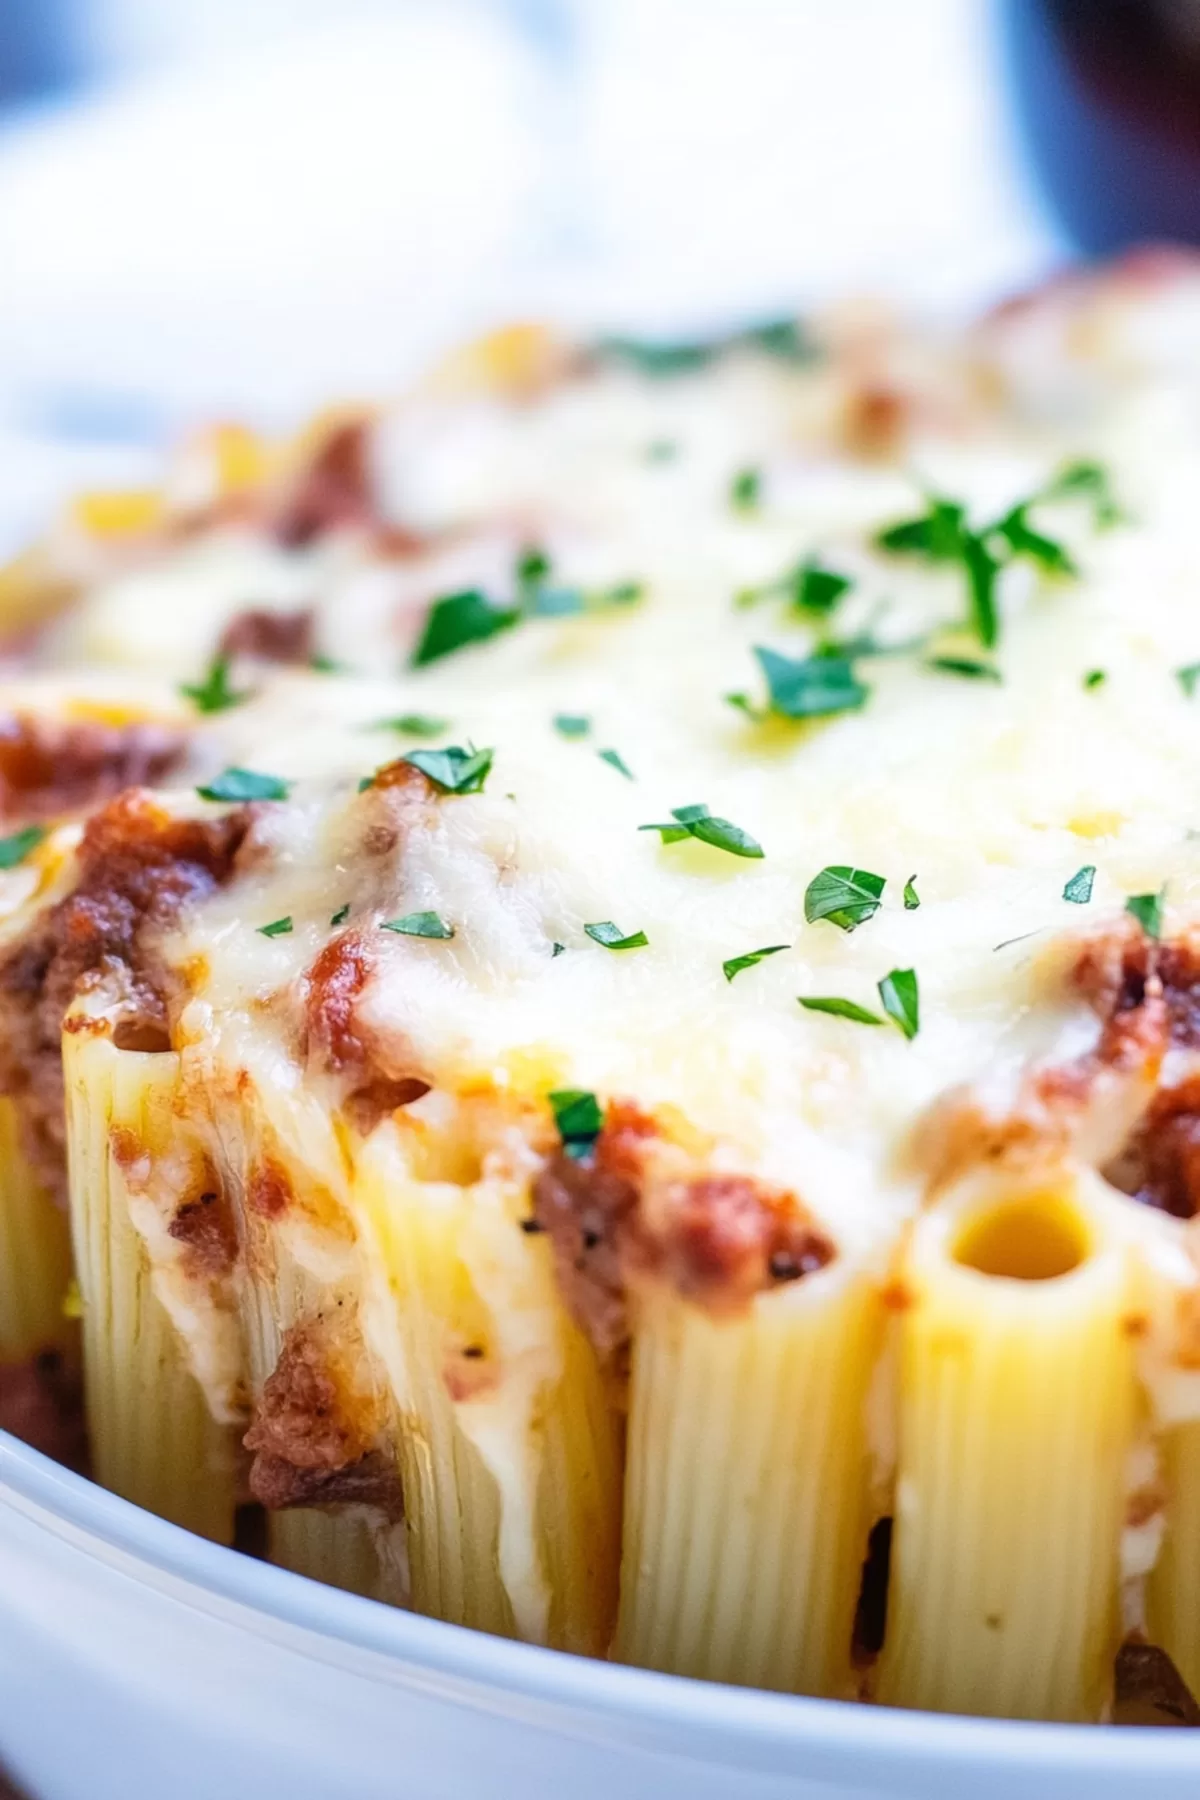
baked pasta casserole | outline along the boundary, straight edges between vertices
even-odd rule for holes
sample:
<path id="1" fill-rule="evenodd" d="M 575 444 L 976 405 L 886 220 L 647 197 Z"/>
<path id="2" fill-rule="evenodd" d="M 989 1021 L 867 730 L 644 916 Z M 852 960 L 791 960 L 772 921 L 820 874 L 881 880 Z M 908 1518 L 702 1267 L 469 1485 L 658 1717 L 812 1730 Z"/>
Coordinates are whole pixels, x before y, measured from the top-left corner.
<path id="1" fill-rule="evenodd" d="M 6 1422 L 141 1506 L 222 1543 L 265 1516 L 267 1555 L 297 1572 L 461 1625 L 676 1673 L 811 1695 L 1048 1720 L 1105 1720 L 1120 1646 L 1157 1645 L 1200 1688 L 1200 530 L 1200 267 L 1147 252 L 1109 270 L 1073 274 L 957 333 L 902 326 L 865 305 L 744 330 L 717 342 L 567 341 L 533 326 L 496 334 L 393 406 L 335 412 L 286 447 L 222 426 L 185 445 L 154 492 L 86 495 L 0 578 L 7 652 L 0 701 L 0 1400 Z M 67 1403 L 81 1383 L 87 1447 Z"/>

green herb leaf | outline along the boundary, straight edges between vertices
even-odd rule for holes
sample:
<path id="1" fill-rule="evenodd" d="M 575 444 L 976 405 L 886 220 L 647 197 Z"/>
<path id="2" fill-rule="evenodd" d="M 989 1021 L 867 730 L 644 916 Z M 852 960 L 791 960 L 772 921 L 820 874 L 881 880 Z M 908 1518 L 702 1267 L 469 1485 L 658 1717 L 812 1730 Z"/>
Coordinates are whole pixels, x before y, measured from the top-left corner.
<path id="1" fill-rule="evenodd" d="M 1062 897 L 1065 901 L 1077 904 L 1088 904 L 1092 898 L 1096 869 L 1094 865 L 1085 865 L 1078 870 L 1066 883 L 1063 889 Z"/>
<path id="2" fill-rule="evenodd" d="M 595 1093 L 586 1090 L 568 1089 L 552 1091 L 548 1096 L 564 1149 L 569 1156 L 578 1159 L 585 1157 L 592 1149 L 603 1127 L 603 1113 Z"/>
<path id="3" fill-rule="evenodd" d="M 322 653 L 316 653 L 310 657 L 308 666 L 311 671 L 326 674 L 339 674 L 349 672 L 350 665 L 345 662 Z"/>
<path id="4" fill-rule="evenodd" d="M 419 769 L 442 793 L 464 795 L 481 792 L 491 768 L 494 754 L 492 749 L 475 750 L 452 745 L 442 750 L 413 750 L 400 760 Z"/>
<path id="5" fill-rule="evenodd" d="M 783 361 L 805 363 L 816 359 L 817 350 L 800 322 L 791 316 L 763 322 L 745 329 L 733 339 L 734 345 L 742 345 Z"/>
<path id="6" fill-rule="evenodd" d="M 194 703 L 199 713 L 212 714 L 240 705 L 251 697 L 249 690 L 234 690 L 229 683 L 230 660 L 219 656 L 212 663 L 203 681 L 197 684 L 180 684 L 179 692 Z"/>
<path id="7" fill-rule="evenodd" d="M 366 729 L 373 730 L 385 730 L 416 737 L 432 737 L 440 735 L 449 729 L 449 721 L 441 717 L 416 713 L 407 713 L 394 717 L 384 718 L 373 721 Z"/>
<path id="8" fill-rule="evenodd" d="M 565 952 L 566 947 L 562 942 L 554 941 L 552 944 L 552 959 L 557 957 Z"/>
<path id="9" fill-rule="evenodd" d="M 826 618 L 834 611 L 841 600 L 855 586 L 852 578 L 825 566 L 810 558 L 797 567 L 787 582 L 792 608 L 811 617 Z"/>
<path id="10" fill-rule="evenodd" d="M 766 647 L 753 648 L 767 682 L 770 710 L 781 717 L 796 720 L 827 716 L 860 708 L 868 698 L 869 690 L 857 680 L 852 662 L 840 656 L 813 655 L 802 659 L 790 659 Z M 738 700 L 730 696 L 731 703 L 738 704 Z"/>
<path id="11" fill-rule="evenodd" d="M 289 915 L 276 920 L 256 929 L 260 934 L 270 938 L 291 934 L 293 930 L 293 918 Z"/>
<path id="12" fill-rule="evenodd" d="M 878 910 L 887 879 L 871 872 L 839 865 L 823 868 L 809 884 L 805 894 L 805 917 L 809 923 L 827 920 L 848 932 L 870 919 Z"/>
<path id="13" fill-rule="evenodd" d="M 984 648 L 993 648 L 998 641 L 999 629 L 996 594 L 996 580 L 1001 566 L 982 536 L 967 533 L 963 538 L 962 559 L 966 570 L 971 622 Z"/>
<path id="14" fill-rule="evenodd" d="M 625 363 L 647 377 L 661 379 L 698 371 L 730 350 L 746 349 L 790 363 L 808 363 L 818 354 L 799 321 L 781 317 L 706 339 L 665 340 L 625 335 L 605 337 L 596 346 L 596 352 L 605 359 Z"/>
<path id="15" fill-rule="evenodd" d="M 612 748 L 605 748 L 596 752 L 599 758 L 631 781 L 635 779 L 634 774 L 625 763 L 618 751 Z"/>
<path id="16" fill-rule="evenodd" d="M 831 1015 L 866 1025 L 881 1026 L 886 1021 L 875 1013 L 847 999 L 833 996 L 812 997 L 798 996 L 799 1004 L 807 1010 Z"/>
<path id="17" fill-rule="evenodd" d="M 747 467 L 737 472 L 731 480 L 730 489 L 730 503 L 735 509 L 746 512 L 755 510 L 759 506 L 761 495 L 761 471 L 754 467 Z"/>
<path id="18" fill-rule="evenodd" d="M 1068 465 L 1058 473 L 1042 491 L 1039 497 L 1046 500 L 1053 500 L 1076 497 L 1091 498 L 1093 505 L 1093 518 L 1098 529 L 1106 529 L 1120 522 L 1124 515 L 1113 494 L 1110 476 L 1102 465 L 1094 461 L 1080 460 Z"/>
<path id="19" fill-rule="evenodd" d="M 1161 934 L 1165 893 L 1165 887 L 1154 893 L 1131 896 L 1126 900 L 1124 911 L 1137 920 L 1148 937 L 1157 940 Z"/>
<path id="20" fill-rule="evenodd" d="M 455 934 L 455 928 L 434 911 L 420 911 L 391 920 L 381 922 L 380 928 L 398 934 L 437 940 L 451 940 Z"/>
<path id="21" fill-rule="evenodd" d="M 331 916 L 330 921 L 330 925 L 334 927 L 338 926 L 345 922 L 349 915 L 350 911 L 350 904 L 346 903 Z"/>
<path id="22" fill-rule="evenodd" d="M 639 826 L 639 830 L 660 832 L 663 844 L 675 843 L 689 836 L 730 854 L 745 858 L 760 859 L 765 855 L 760 844 L 745 831 L 727 820 L 712 816 L 704 804 L 697 804 L 672 809 L 673 824 L 654 824 Z"/>
<path id="23" fill-rule="evenodd" d="M 1083 686 L 1086 691 L 1093 691 L 1105 683 L 1107 679 L 1107 673 L 1101 669 L 1093 669 L 1086 674 L 1083 679 Z"/>
<path id="24" fill-rule="evenodd" d="M 919 1029 L 919 999 L 918 980 L 914 970 L 891 970 L 878 984 L 879 996 L 885 1011 L 909 1040 L 915 1038 Z"/>
<path id="25" fill-rule="evenodd" d="M 1178 668 L 1175 672 L 1176 676 L 1186 697 L 1190 698 L 1194 697 L 1198 683 L 1200 683 L 1200 662 Z"/>
<path id="26" fill-rule="evenodd" d="M 955 561 L 962 558 L 965 536 L 965 508 L 959 503 L 933 497 L 925 513 L 910 519 L 898 522 L 878 532 L 874 541 L 878 547 L 895 554 L 918 555 L 933 561 Z"/>
<path id="27" fill-rule="evenodd" d="M 47 828 L 37 825 L 31 825 L 0 839 L 0 870 L 7 871 L 19 866 L 47 836 Z"/>
<path id="28" fill-rule="evenodd" d="M 726 980 L 731 983 L 739 972 L 757 965 L 763 959 L 790 948 L 788 944 L 780 944 L 762 948 L 725 961 L 722 966 Z"/>
<path id="29" fill-rule="evenodd" d="M 921 904 L 915 884 L 917 878 L 914 873 L 905 884 L 903 890 L 903 903 L 905 910 L 917 910 Z"/>
<path id="30" fill-rule="evenodd" d="M 649 941 L 645 933 L 640 930 L 631 934 L 624 934 L 617 925 L 611 921 L 584 924 L 584 930 L 587 936 L 597 943 L 612 950 L 623 950 L 646 946 Z"/>
<path id="31" fill-rule="evenodd" d="M 1001 538 L 1011 555 L 1027 557 L 1048 573 L 1074 577 L 1079 573 L 1077 567 L 1064 547 L 1029 524 L 1028 511 L 1031 501 L 1015 506 L 992 528 L 990 534 Z"/>
<path id="32" fill-rule="evenodd" d="M 517 557 L 515 572 L 517 583 L 522 586 L 540 582 L 550 573 L 552 562 L 547 552 L 542 547 L 529 545 L 522 548 Z"/>
<path id="33" fill-rule="evenodd" d="M 204 799 L 220 802 L 280 801 L 287 799 L 292 784 L 276 776 L 236 767 L 231 767 L 222 772 L 211 784 L 199 787 L 196 791 Z"/>
<path id="34" fill-rule="evenodd" d="M 563 737 L 569 739 L 577 739 L 588 735 L 591 729 L 591 721 L 589 717 L 580 715 L 557 714 L 553 720 L 554 729 Z"/>
<path id="35" fill-rule="evenodd" d="M 486 641 L 515 625 L 521 616 L 519 607 L 496 605 L 481 590 L 468 590 L 441 597 L 434 601 L 427 616 L 422 634 L 410 657 L 410 666 L 424 666 L 471 644 Z"/>
<path id="36" fill-rule="evenodd" d="M 1002 675 L 994 665 L 977 659 L 953 656 L 935 656 L 927 659 L 925 665 L 930 670 L 974 680 L 987 680 L 997 683 L 1002 683 Z"/>

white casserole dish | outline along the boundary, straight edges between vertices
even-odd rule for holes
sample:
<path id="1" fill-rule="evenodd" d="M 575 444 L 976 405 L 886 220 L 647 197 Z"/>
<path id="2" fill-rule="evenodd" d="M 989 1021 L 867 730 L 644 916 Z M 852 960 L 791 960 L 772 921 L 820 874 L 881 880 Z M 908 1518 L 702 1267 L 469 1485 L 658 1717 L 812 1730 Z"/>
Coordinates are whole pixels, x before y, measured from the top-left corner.
<path id="1" fill-rule="evenodd" d="M 0 1762 L 40 1800 L 461 1800 L 518 1794 L 528 1800 L 867 1800 L 1113 1800 L 1147 1792 L 1162 1800 L 1195 1795 L 1200 1785 L 1200 1738 L 1188 1731 L 1049 1726 L 950 1718 L 783 1697 L 640 1672 L 496 1639 L 364 1601 L 209 1544 L 127 1504 L 0 1433 Z"/>

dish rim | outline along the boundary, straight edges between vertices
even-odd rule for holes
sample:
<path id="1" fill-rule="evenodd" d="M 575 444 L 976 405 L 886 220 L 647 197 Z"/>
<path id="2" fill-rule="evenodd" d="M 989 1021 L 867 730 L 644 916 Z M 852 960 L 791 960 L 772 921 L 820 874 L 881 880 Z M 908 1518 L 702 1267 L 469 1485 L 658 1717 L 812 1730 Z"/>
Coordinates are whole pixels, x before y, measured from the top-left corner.
<path id="1" fill-rule="evenodd" d="M 179 1601 L 182 1585 L 192 1605 L 221 1612 L 243 1631 L 282 1626 L 322 1639 L 326 1658 L 358 1672 L 373 1680 L 411 1681 L 415 1675 L 444 1696 L 478 1708 L 542 1709 L 543 1721 L 569 1733 L 582 1714 L 628 1727 L 679 1756 L 742 1767 L 779 1767 L 782 1753 L 805 1751 L 813 1774 L 853 1766 L 860 1781 L 867 1766 L 948 1771 L 986 1764 L 991 1774 L 1089 1773 L 1106 1792 L 1132 1776 L 1200 1776 L 1200 1738 L 1185 1730 L 1049 1724 L 920 1713 L 773 1693 L 648 1671 L 509 1640 L 384 1605 L 321 1584 L 200 1538 L 99 1487 L 0 1430 L 0 1510 L 15 1510 L 67 1546 Z M 378 1660 L 364 1668 L 361 1652 Z"/>

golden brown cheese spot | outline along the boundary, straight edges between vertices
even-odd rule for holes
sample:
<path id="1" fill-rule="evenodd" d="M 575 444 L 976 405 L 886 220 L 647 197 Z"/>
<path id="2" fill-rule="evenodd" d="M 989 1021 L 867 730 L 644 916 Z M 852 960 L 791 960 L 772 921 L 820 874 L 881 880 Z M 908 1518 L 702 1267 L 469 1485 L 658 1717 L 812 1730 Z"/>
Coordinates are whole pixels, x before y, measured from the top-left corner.
<path id="1" fill-rule="evenodd" d="M 255 1499 L 269 1508 L 354 1503 L 373 1505 L 395 1519 L 402 1515 L 399 1480 L 393 1459 L 378 1450 L 378 1419 L 374 1408 L 351 1393 L 338 1368 L 329 1336 L 319 1320 L 297 1324 L 286 1334 L 277 1365 L 265 1384 L 243 1444 L 253 1453 L 249 1486 Z"/>
<path id="2" fill-rule="evenodd" d="M 629 1335 L 629 1288 L 638 1280 L 656 1280 L 717 1315 L 737 1313 L 761 1293 L 816 1271 L 831 1261 L 835 1250 L 794 1194 L 754 1177 L 708 1173 L 676 1155 L 660 1161 L 655 1152 L 665 1138 L 655 1121 L 628 1103 L 613 1104 L 591 1155 L 580 1160 L 563 1153 L 552 1156 L 533 1184 L 534 1221 L 551 1236 L 560 1283 L 570 1308 L 602 1354 L 612 1354 Z"/>
<path id="3" fill-rule="evenodd" d="M 283 1216 L 294 1201 L 295 1196 L 287 1171 L 273 1159 L 267 1159 L 251 1168 L 246 1188 L 246 1203 L 248 1211 L 266 1220 L 276 1221 Z"/>
<path id="4" fill-rule="evenodd" d="M 11 714 L 0 717 L 0 816 L 10 820 L 62 817 L 101 804 L 128 787 L 161 784 L 180 764 L 188 747 L 184 733 L 149 721 L 116 725 L 93 721 L 71 722 Z"/>
<path id="5" fill-rule="evenodd" d="M 398 1037 L 384 1049 L 360 1023 L 358 1010 L 363 994 L 377 967 L 378 953 L 361 931 L 351 929 L 328 943 L 308 970 L 304 984 L 304 1054 L 346 1078 L 347 1090 L 343 1104 L 348 1117 L 359 1131 L 367 1134 L 385 1115 L 421 1097 L 430 1087 L 418 1072 L 395 1068 L 394 1061 L 404 1046 Z"/>
<path id="6" fill-rule="evenodd" d="M 169 1235 L 185 1247 L 190 1273 L 199 1278 L 219 1278 L 231 1272 L 236 1262 L 239 1247 L 235 1218 L 227 1197 L 210 1167 L 207 1181 L 194 1198 L 183 1201 L 169 1225 Z"/>
<path id="7" fill-rule="evenodd" d="M 78 879 L 74 892 L 35 919 L 27 933 L 0 958 L 0 1090 L 18 1103 L 27 1153 L 52 1188 L 62 1184 L 64 1134 L 61 1059 L 61 1023 L 74 998 L 92 981 L 107 979 L 119 990 L 123 1027 L 156 1049 L 169 1043 L 166 996 L 167 974 L 148 942 L 151 931 L 166 925 L 187 906 L 204 898 L 230 878 L 251 825 L 251 809 L 243 808 L 216 819 L 175 819 L 143 790 L 129 790 L 89 820 L 78 850 Z"/>

